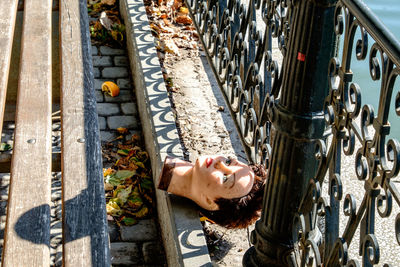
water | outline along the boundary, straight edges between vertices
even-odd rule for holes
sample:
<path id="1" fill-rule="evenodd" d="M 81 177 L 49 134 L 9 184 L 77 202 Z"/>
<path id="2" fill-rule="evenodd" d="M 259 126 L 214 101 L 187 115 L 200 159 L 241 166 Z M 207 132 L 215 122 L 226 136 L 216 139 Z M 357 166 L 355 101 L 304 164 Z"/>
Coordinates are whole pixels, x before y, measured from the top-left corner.
<path id="1" fill-rule="evenodd" d="M 370 75 L 368 62 L 369 60 L 369 52 L 365 60 L 359 62 L 356 58 L 354 48 L 352 58 L 351 68 L 354 74 L 353 82 L 356 82 L 361 87 L 362 105 L 366 104 L 370 104 L 374 107 L 375 115 L 377 115 L 380 95 L 381 81 L 373 81 Z M 400 41 L 400 23 L 399 19 L 400 9 L 400 0 L 387 0 L 383 1 L 379 0 L 363 0 L 369 7 L 393 34 Z M 400 77 L 395 84 L 393 94 L 391 99 L 389 121 L 391 124 L 391 130 L 389 138 L 395 138 L 400 140 L 400 117 L 397 116 L 394 110 L 395 108 L 395 98 L 400 89 Z M 368 40 L 369 49 L 375 41 L 370 36 Z M 356 36 L 360 36 L 360 32 L 358 29 Z"/>

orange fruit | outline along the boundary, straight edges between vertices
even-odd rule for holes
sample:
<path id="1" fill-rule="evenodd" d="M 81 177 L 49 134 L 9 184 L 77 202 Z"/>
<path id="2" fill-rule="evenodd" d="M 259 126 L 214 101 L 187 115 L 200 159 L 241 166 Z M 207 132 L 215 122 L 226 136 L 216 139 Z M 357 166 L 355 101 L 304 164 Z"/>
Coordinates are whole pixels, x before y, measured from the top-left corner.
<path id="1" fill-rule="evenodd" d="M 107 93 L 108 94 L 112 97 L 118 96 L 120 92 L 120 88 L 113 82 L 109 81 L 107 81 L 102 84 L 102 91 Z"/>

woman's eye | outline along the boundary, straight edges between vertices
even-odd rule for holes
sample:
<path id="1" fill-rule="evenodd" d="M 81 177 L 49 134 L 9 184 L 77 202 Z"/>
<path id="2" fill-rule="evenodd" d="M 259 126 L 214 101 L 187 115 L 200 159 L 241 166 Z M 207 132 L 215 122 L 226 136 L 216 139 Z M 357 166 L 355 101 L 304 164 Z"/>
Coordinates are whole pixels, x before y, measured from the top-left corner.
<path id="1" fill-rule="evenodd" d="M 229 166 L 232 162 L 231 156 L 230 158 L 229 156 L 226 160 L 225 164 Z"/>
<path id="2" fill-rule="evenodd" d="M 228 176 L 227 175 L 223 175 L 223 183 L 224 183 L 228 180 Z"/>

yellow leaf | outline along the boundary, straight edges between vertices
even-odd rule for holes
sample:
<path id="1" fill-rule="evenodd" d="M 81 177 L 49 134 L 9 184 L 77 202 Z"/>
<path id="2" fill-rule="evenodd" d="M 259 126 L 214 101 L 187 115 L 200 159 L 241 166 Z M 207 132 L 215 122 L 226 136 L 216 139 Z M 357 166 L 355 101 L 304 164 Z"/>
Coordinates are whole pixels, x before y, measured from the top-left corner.
<path id="1" fill-rule="evenodd" d="M 121 209 L 118 205 L 114 200 L 110 200 L 106 205 L 107 214 L 114 216 L 118 216 L 122 214 L 122 210 Z"/>
<path id="2" fill-rule="evenodd" d="M 138 218 L 142 218 L 146 216 L 147 216 L 147 215 L 149 211 L 147 207 L 145 206 L 143 206 L 138 212 L 130 213 L 131 214 L 136 217 Z"/>
<path id="3" fill-rule="evenodd" d="M 105 177 L 115 172 L 114 171 L 114 170 L 110 168 L 104 169 L 103 167 L 103 176 Z"/>
<path id="4" fill-rule="evenodd" d="M 183 13 L 184 14 L 188 14 L 189 12 L 188 8 L 184 7 L 180 7 L 179 12 Z"/>
<path id="5" fill-rule="evenodd" d="M 120 92 L 120 88 L 114 83 L 110 81 L 105 81 L 102 85 L 102 91 L 107 93 L 108 94 L 112 97 L 118 96 Z"/>
<path id="6" fill-rule="evenodd" d="M 200 220 L 201 222 L 208 221 L 211 223 L 215 224 L 215 222 L 208 218 L 204 216 L 200 218 Z"/>
<path id="7" fill-rule="evenodd" d="M 118 132 L 118 133 L 123 134 L 127 134 L 128 133 L 128 129 L 123 127 L 120 127 L 116 129 Z"/>
<path id="8" fill-rule="evenodd" d="M 143 163 L 141 162 L 135 162 L 135 166 L 136 165 L 144 169 L 145 169 L 145 167 Z"/>

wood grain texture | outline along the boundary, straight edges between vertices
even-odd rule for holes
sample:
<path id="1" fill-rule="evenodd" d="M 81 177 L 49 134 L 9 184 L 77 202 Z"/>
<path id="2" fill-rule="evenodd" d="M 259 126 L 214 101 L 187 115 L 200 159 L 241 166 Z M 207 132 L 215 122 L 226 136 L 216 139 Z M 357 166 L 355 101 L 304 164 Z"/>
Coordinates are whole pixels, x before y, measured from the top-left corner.
<path id="1" fill-rule="evenodd" d="M 16 17 L 18 0 L 10 0 L 12 1 L 1 0 L 0 17 L 0 137 L 2 132 L 3 121 L 5 106 L 7 87 L 10 65 L 13 40 Z"/>
<path id="2" fill-rule="evenodd" d="M 64 266 L 110 266 L 110 257 L 108 235 L 108 227 L 106 217 L 99 132 L 96 108 L 96 100 L 94 95 L 91 50 L 86 2 L 81 0 L 60 0 L 61 66 L 61 92 L 62 138 L 63 216 L 63 258 Z"/>
<path id="3" fill-rule="evenodd" d="M 10 188 L 5 235 L 3 266 L 49 266 L 50 262 L 49 248 L 50 242 L 51 155 L 51 17 L 51 0 L 25 0 L 25 6 L 18 92 L 15 137 L 11 170 Z"/>

